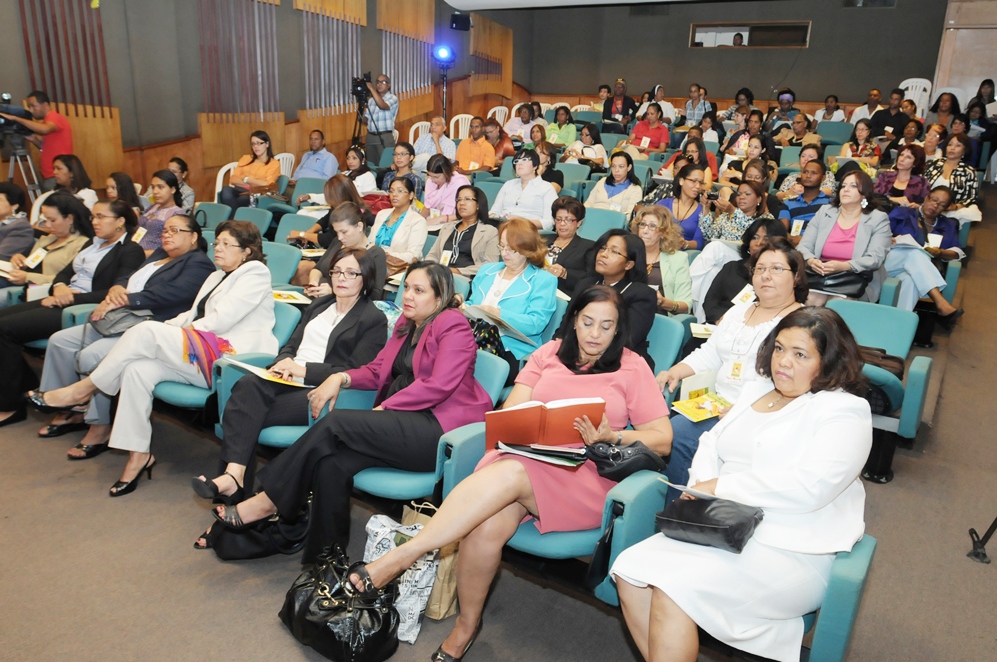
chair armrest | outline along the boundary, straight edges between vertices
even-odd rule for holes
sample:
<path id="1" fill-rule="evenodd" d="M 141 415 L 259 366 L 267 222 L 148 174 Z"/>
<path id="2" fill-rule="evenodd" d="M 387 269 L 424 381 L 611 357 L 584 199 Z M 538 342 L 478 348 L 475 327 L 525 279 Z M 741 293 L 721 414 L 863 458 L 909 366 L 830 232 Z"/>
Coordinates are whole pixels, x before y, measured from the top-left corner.
<path id="1" fill-rule="evenodd" d="M 945 278 L 947 284 L 942 293 L 943 297 L 951 303 L 954 298 L 959 278 L 962 268 L 962 263 L 958 260 L 954 260 L 947 263 Z"/>
<path id="2" fill-rule="evenodd" d="M 874 537 L 866 535 L 854 545 L 851 552 L 841 552 L 837 554 L 832 566 L 825 596 L 816 625 L 809 660 L 813 662 L 839 662 L 844 660 L 860 604 L 862 595 L 877 543 Z"/>
<path id="3" fill-rule="evenodd" d="M 878 304 L 894 307 L 898 305 L 901 284 L 899 279 L 895 278 L 886 278 L 883 283 Z"/>
<path id="4" fill-rule="evenodd" d="M 458 483 L 472 473 L 475 467 L 485 454 L 485 424 L 481 422 L 467 425 L 454 429 L 442 436 L 438 447 L 437 468 L 437 480 L 443 478 L 443 497 L 445 498 Z"/>
<path id="5" fill-rule="evenodd" d="M 304 288 L 301 286 L 286 284 L 273 284 L 272 289 L 276 291 L 291 291 L 303 294 Z"/>
<path id="6" fill-rule="evenodd" d="M 216 361 L 213 366 L 213 381 L 217 395 L 219 423 L 221 421 L 226 404 L 231 395 L 232 388 L 241 377 L 250 373 L 244 369 L 231 363 L 223 356 Z M 274 355 L 262 353 L 239 354 L 237 360 L 258 367 L 266 367 L 275 359 Z"/>
<path id="7" fill-rule="evenodd" d="M 12 286 L 0 289 L 0 301 L 6 301 L 5 306 L 12 306 L 21 302 L 25 291 L 25 286 L 21 285 L 22 286 Z"/>
<path id="8" fill-rule="evenodd" d="M 376 399 L 377 391 L 371 390 L 347 389 L 342 389 L 333 408 L 338 409 L 367 410 L 373 409 L 374 403 Z M 310 428 L 329 413 L 329 408 L 327 403 L 321 411 L 317 418 L 308 417 L 308 427 Z"/>
<path id="9" fill-rule="evenodd" d="M 696 322 L 697 320 L 695 316 L 690 314 L 676 314 L 671 317 L 683 325 L 684 333 L 682 347 L 683 349 L 692 337 L 691 324 Z M 662 366 L 657 369 L 664 370 L 668 368 L 664 366 Z M 681 347 L 680 349 L 680 356 L 681 354 Z"/>
<path id="10" fill-rule="evenodd" d="M 76 304 L 62 309 L 62 328 L 67 328 L 84 324 L 92 311 L 96 308 L 98 304 Z"/>
<path id="11" fill-rule="evenodd" d="M 611 520 L 615 518 L 609 564 L 610 568 L 622 551 L 656 534 L 655 514 L 663 508 L 667 485 L 659 479 L 663 475 L 652 471 L 640 471 L 620 482 L 607 494 L 604 510 L 603 529 L 608 526 Z M 595 595 L 608 604 L 618 605 L 618 598 L 613 580 L 607 576 L 595 589 Z"/>
<path id="12" fill-rule="evenodd" d="M 919 356 L 914 358 L 908 370 L 904 393 L 903 404 L 900 416 L 900 421 L 897 433 L 904 438 L 913 439 L 916 435 L 924 409 L 932 365 L 932 358 Z"/>

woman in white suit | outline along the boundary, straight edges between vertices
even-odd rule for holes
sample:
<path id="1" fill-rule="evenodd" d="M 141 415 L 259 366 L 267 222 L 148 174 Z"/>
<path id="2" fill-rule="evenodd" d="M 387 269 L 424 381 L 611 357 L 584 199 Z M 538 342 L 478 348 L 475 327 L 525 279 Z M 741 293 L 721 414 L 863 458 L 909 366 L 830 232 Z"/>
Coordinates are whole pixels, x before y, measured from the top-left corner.
<path id="1" fill-rule="evenodd" d="M 373 246 L 380 246 L 385 252 L 389 276 L 407 268 L 411 264 L 422 259 L 423 251 L 428 235 L 428 226 L 425 218 L 412 207 L 415 197 L 415 187 L 408 178 L 396 178 L 391 183 L 388 190 L 388 195 L 392 208 L 379 211 L 371 228 L 368 249 Z"/>
<path id="2" fill-rule="evenodd" d="M 260 352 L 275 355 L 279 344 L 272 332 L 275 321 L 270 272 L 265 264 L 260 233 L 253 223 L 227 220 L 216 228 L 215 263 L 220 268 L 205 280 L 190 310 L 165 322 L 146 321 L 129 329 L 90 376 L 74 384 L 44 394 L 44 401 L 49 411 L 65 411 L 82 408 L 97 391 L 109 396 L 120 395 L 109 443 L 109 447 L 129 451 L 130 455 L 121 479 L 111 487 L 110 496 L 119 496 L 133 491 L 143 471 L 150 477 L 155 460 L 150 451 L 152 391 L 159 382 L 172 381 L 203 387 L 210 386 L 212 363 L 222 354 Z"/>
<path id="3" fill-rule="evenodd" d="M 872 206 L 874 184 L 869 176 L 861 170 L 855 170 L 844 177 L 832 203 L 821 208 L 807 225 L 798 248 L 806 260 L 808 270 L 824 276 L 845 271 L 866 274 L 869 281 L 861 300 L 877 302 L 886 272 L 883 266 L 892 244 L 892 233 L 888 215 Z M 808 304 L 823 305 L 827 298 L 812 292 Z"/>
<path id="4" fill-rule="evenodd" d="M 689 484 L 696 490 L 763 509 L 764 517 L 740 554 L 679 541 L 658 534 L 622 552 L 612 569 L 628 628 L 645 659 L 691 662 L 697 660 L 699 626 L 716 639 L 749 653 L 781 661 L 798 661 L 804 632 L 802 616 L 821 607 L 835 553 L 849 550 L 864 534 L 864 489 L 858 476 L 871 448 L 872 428 L 870 405 L 858 395 L 867 391 L 858 346 L 846 325 L 834 311 L 824 308 L 804 308 L 787 315 L 766 339 L 758 354 L 756 369 L 775 384 L 759 380 L 746 385 L 741 398 L 717 426 L 703 435 L 689 473 Z"/>

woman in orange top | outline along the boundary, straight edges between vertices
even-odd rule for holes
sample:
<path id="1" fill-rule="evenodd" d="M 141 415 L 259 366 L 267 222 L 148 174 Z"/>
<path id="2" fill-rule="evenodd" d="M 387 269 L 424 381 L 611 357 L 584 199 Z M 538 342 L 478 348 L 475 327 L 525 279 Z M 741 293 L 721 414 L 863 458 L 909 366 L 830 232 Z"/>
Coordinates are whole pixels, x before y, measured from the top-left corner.
<path id="1" fill-rule="evenodd" d="M 219 192 L 219 202 L 227 205 L 233 209 L 250 205 L 249 187 L 274 187 L 280 174 L 280 164 L 274 157 L 269 135 L 265 132 L 257 130 L 250 135 L 251 153 L 241 157 L 236 168 L 232 172 L 228 185 Z"/>

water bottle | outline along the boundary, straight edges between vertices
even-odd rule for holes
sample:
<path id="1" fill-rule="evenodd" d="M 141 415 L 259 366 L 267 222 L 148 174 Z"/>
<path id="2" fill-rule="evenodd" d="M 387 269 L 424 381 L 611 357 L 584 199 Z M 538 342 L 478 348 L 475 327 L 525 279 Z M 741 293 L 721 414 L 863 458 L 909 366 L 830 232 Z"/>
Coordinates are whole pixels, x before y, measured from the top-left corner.
<path id="1" fill-rule="evenodd" d="M 250 208 L 256 208 L 257 206 L 257 202 L 258 194 L 251 194 L 250 197 L 250 205 L 249 203 Z"/>

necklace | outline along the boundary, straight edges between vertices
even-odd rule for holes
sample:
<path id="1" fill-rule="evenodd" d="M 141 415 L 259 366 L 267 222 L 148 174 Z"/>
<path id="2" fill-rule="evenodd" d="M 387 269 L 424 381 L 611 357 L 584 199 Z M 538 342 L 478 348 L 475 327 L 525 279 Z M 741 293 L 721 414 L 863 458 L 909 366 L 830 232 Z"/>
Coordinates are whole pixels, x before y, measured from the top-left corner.
<path id="1" fill-rule="evenodd" d="M 785 396 L 780 393 L 780 394 L 779 398 L 772 402 L 767 405 L 767 408 L 770 409 L 774 408 L 774 406 L 780 402 L 785 399 Z"/>

